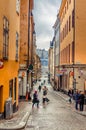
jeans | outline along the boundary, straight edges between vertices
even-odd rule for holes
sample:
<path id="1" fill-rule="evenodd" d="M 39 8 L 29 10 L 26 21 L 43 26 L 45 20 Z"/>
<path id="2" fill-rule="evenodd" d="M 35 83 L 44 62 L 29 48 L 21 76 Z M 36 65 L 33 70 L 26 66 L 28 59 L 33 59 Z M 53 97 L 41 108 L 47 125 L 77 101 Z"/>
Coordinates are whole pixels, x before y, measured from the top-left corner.
<path id="1" fill-rule="evenodd" d="M 78 100 L 77 102 L 76 100 L 75 105 L 76 110 L 78 110 Z"/>
<path id="2" fill-rule="evenodd" d="M 82 103 L 80 103 L 80 111 L 83 111 L 84 107 L 84 104 Z"/>

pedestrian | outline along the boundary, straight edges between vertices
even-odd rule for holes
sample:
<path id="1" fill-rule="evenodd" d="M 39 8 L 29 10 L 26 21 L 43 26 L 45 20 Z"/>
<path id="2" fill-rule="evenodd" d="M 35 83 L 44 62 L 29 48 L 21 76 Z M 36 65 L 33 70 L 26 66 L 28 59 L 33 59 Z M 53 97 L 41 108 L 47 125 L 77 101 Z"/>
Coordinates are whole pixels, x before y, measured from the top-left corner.
<path id="1" fill-rule="evenodd" d="M 45 86 L 44 85 L 43 92 L 43 105 L 45 105 L 45 102 L 49 102 L 49 99 L 47 97 L 48 88 Z"/>
<path id="2" fill-rule="evenodd" d="M 72 103 L 72 99 L 73 95 L 72 94 L 72 90 L 70 88 L 68 92 L 69 99 L 70 105 Z"/>
<path id="3" fill-rule="evenodd" d="M 74 95 L 75 101 L 75 109 L 78 110 L 79 101 L 80 95 L 80 93 L 77 89 Z"/>
<path id="4" fill-rule="evenodd" d="M 28 100 L 31 101 L 31 92 L 29 90 L 28 95 Z"/>
<path id="5" fill-rule="evenodd" d="M 79 99 L 79 103 L 80 111 L 83 111 L 84 109 L 84 98 L 85 100 L 84 92 L 81 91 Z"/>
<path id="6" fill-rule="evenodd" d="M 43 83 L 44 85 L 46 81 L 44 79 Z"/>
<path id="7" fill-rule="evenodd" d="M 39 103 L 38 94 L 36 90 L 35 91 L 33 95 L 33 97 L 32 104 L 33 102 L 32 107 L 33 108 L 35 104 L 37 104 L 37 108 L 39 108 Z"/>
<path id="8" fill-rule="evenodd" d="M 38 90 L 39 88 L 39 92 L 41 92 L 41 85 L 39 85 Z"/>

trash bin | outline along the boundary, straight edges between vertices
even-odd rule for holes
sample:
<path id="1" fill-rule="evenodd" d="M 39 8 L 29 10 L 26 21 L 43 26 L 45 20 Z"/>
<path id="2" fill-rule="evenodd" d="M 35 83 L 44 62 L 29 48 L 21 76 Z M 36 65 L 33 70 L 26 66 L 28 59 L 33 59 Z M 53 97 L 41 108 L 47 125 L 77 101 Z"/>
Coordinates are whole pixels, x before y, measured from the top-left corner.
<path id="1" fill-rule="evenodd" d="M 8 119 L 12 117 L 13 115 L 13 111 L 12 98 L 8 98 L 5 102 L 5 118 Z"/>

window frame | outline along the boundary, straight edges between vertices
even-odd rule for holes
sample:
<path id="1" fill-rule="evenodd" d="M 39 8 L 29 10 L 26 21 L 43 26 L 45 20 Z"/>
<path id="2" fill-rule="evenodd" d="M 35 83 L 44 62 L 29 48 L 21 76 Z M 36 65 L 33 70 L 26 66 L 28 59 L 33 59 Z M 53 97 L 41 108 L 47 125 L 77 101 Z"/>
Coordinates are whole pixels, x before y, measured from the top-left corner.
<path id="1" fill-rule="evenodd" d="M 19 16 L 20 10 L 20 0 L 16 0 L 16 12 Z"/>
<path id="2" fill-rule="evenodd" d="M 7 18 L 7 17 L 4 16 L 3 19 L 3 58 L 4 60 L 8 60 L 8 56 L 9 46 L 9 22 Z"/>

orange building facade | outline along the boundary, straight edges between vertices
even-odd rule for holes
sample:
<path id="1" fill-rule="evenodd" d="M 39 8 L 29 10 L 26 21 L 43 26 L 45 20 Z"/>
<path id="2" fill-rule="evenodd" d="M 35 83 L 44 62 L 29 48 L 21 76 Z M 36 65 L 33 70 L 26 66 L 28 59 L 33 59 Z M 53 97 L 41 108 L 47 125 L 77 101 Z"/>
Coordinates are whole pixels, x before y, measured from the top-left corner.
<path id="1" fill-rule="evenodd" d="M 60 22 L 60 71 L 64 74 L 59 78 L 60 82 L 62 82 L 61 86 L 63 90 L 68 91 L 69 88 L 77 89 L 85 91 L 86 89 L 85 85 L 86 73 L 85 68 L 86 70 L 86 57 L 85 59 L 86 53 L 85 49 L 86 47 L 86 43 L 85 45 L 86 39 L 86 35 L 85 37 L 86 31 L 86 16 L 84 12 L 86 12 L 85 4 L 85 0 L 81 1 L 83 0 L 62 0 L 62 1 L 59 12 Z"/>

